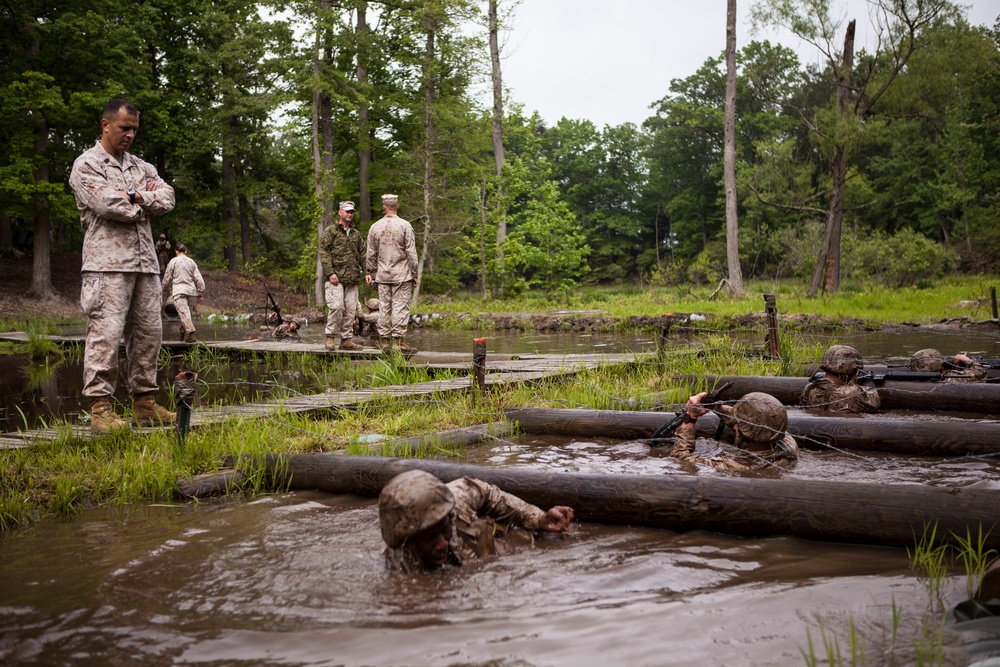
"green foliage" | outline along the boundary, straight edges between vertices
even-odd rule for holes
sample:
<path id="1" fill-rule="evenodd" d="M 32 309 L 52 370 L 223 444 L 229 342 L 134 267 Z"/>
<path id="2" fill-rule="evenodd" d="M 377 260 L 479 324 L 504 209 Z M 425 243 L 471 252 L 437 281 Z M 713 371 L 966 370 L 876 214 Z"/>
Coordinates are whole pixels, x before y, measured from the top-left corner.
<path id="1" fill-rule="evenodd" d="M 904 229 L 890 236 L 877 232 L 866 238 L 845 238 L 843 272 L 845 276 L 857 276 L 896 288 L 913 285 L 922 280 L 940 278 L 954 270 L 959 262 L 956 253 L 909 229 Z"/>

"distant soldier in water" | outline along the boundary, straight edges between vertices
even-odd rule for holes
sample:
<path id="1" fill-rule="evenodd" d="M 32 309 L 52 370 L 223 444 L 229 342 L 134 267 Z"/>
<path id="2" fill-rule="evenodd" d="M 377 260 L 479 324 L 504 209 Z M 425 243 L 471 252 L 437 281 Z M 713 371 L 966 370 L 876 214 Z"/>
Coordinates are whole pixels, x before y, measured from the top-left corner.
<path id="1" fill-rule="evenodd" d="M 723 448 L 720 453 L 710 456 L 701 456 L 695 453 L 696 445 L 696 420 L 709 411 L 700 405 L 707 392 L 703 392 L 690 397 L 682 417 L 682 422 L 675 432 L 676 440 L 669 455 L 680 460 L 703 464 L 722 470 L 739 471 L 749 471 L 777 465 L 786 466 L 794 464 L 798 458 L 798 447 L 794 438 L 786 433 L 787 423 L 787 413 L 782 403 L 769 394 L 758 392 L 746 394 L 732 406 L 724 405 L 719 409 L 732 423 L 736 436 L 735 447 L 711 439 L 704 442 Z"/>
<path id="2" fill-rule="evenodd" d="M 496 538 L 504 535 L 515 525 L 529 530 L 560 533 L 569 530 L 574 517 L 573 509 L 563 506 L 556 506 L 544 511 L 486 482 L 470 478 L 462 478 L 445 484 L 429 473 L 417 469 L 396 475 L 383 489 L 379 498 L 379 516 L 381 532 L 388 547 L 385 552 L 388 566 L 406 572 L 438 569 L 447 564 L 459 565 L 488 554 L 498 553 Z"/>
<path id="3" fill-rule="evenodd" d="M 298 331 L 300 326 L 296 320 L 286 320 L 274 329 L 271 335 L 276 339 L 300 338 Z"/>
<path id="4" fill-rule="evenodd" d="M 953 383 L 985 382 L 988 378 L 988 370 L 963 353 L 957 354 L 950 358 L 946 358 L 937 349 L 929 348 L 920 350 L 913 354 L 909 364 L 909 370 L 923 372 L 936 372 L 941 374 L 943 383 Z"/>
<path id="5" fill-rule="evenodd" d="M 800 405 L 820 409 L 831 412 L 850 413 L 874 413 L 880 408 L 880 396 L 874 387 L 863 387 L 857 383 L 858 372 L 864 368 L 861 355 L 855 348 L 844 345 L 834 345 L 825 352 L 819 368 L 825 372 L 825 376 L 810 381 L 803 390 L 800 400 Z"/>

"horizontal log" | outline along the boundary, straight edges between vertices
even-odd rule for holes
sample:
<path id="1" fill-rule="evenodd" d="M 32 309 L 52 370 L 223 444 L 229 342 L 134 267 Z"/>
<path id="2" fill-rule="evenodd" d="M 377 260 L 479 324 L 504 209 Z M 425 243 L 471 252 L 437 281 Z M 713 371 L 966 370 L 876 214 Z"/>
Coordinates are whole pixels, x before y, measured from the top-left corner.
<path id="1" fill-rule="evenodd" d="M 210 473 L 187 477 L 178 477 L 176 481 L 180 495 L 186 498 L 201 498 L 219 495 L 224 495 L 239 486 L 244 478 L 242 471 L 231 469 Z"/>
<path id="2" fill-rule="evenodd" d="M 374 451 L 380 451 L 384 454 L 389 453 L 400 455 L 422 452 L 438 448 L 445 449 L 452 449 L 474 445 L 485 440 L 509 437 L 514 431 L 514 426 L 509 422 L 493 422 L 487 424 L 483 424 L 409 437 L 391 439 L 387 442 L 381 443 L 374 443 L 369 447 Z"/>
<path id="3" fill-rule="evenodd" d="M 698 529 L 751 537 L 790 535 L 806 539 L 897 546 L 913 546 L 927 525 L 937 522 L 937 537 L 942 541 L 954 541 L 954 534 L 965 536 L 967 529 L 976 534 L 980 525 L 988 532 L 986 548 L 1000 548 L 1000 530 L 994 529 L 1000 493 L 989 490 L 802 480 L 675 475 L 595 475 L 495 467 L 417 459 L 400 459 L 323 454 L 267 455 L 263 460 L 270 482 L 279 489 L 313 490 L 375 498 L 391 478 L 410 469 L 426 470 L 446 482 L 466 476 L 487 481 L 544 509 L 556 505 L 571 505 L 581 521 L 645 526 L 680 531 Z"/>
<path id="4" fill-rule="evenodd" d="M 954 383 L 890 381 L 876 387 L 880 396 L 882 410 L 901 409 L 933 412 L 942 411 L 1000 414 L 1000 384 L 972 383 Z M 772 376 L 683 375 L 675 377 L 679 381 L 684 382 L 695 388 L 716 386 L 728 381 L 733 382 L 733 386 L 721 394 L 723 400 L 737 399 L 747 393 L 758 391 L 769 393 L 786 405 L 797 405 L 802 391 L 809 379 L 802 377 Z"/>
<path id="5" fill-rule="evenodd" d="M 1000 452 L 1000 421 L 949 419 L 950 418 L 918 419 L 881 415 L 821 416 L 800 410 L 788 410 L 788 431 L 805 448 L 821 449 L 828 445 L 838 448 L 891 453 L 904 455 L 957 456 L 993 454 Z M 506 417 L 517 424 L 525 433 L 588 437 L 610 437 L 624 439 L 649 438 L 658 427 L 670 421 L 676 414 L 671 412 L 644 412 L 565 409 L 518 408 L 505 410 Z M 695 427 L 699 437 L 713 437 L 718 423 L 718 416 L 711 414 L 700 417 Z"/>

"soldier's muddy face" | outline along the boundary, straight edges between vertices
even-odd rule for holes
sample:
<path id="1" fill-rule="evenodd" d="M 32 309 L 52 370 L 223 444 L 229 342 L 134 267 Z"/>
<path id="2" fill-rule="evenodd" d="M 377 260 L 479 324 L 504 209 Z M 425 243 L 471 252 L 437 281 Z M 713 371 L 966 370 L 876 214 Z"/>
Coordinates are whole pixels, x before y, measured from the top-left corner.
<path id="1" fill-rule="evenodd" d="M 449 541 L 452 535 L 452 525 L 451 516 L 447 515 L 442 520 L 411 537 L 409 543 L 411 548 L 428 570 L 436 570 L 445 564 L 448 555 Z"/>

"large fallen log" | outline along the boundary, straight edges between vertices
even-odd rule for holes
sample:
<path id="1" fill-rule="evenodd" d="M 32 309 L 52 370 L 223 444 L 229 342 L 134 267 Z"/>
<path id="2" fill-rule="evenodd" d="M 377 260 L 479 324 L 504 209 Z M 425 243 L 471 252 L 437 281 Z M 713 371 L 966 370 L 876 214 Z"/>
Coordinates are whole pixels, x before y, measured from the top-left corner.
<path id="1" fill-rule="evenodd" d="M 1000 414 L 1000 384 L 970 383 L 951 384 L 931 382 L 902 382 L 888 381 L 877 387 L 883 410 L 904 409 L 922 411 L 943 411 Z M 694 387 L 711 387 L 727 382 L 733 382 L 733 386 L 721 394 L 723 400 L 737 399 L 747 393 L 757 391 L 769 393 L 786 405 L 797 405 L 802 391 L 809 379 L 802 377 L 772 376 L 682 375 L 676 378 Z"/>
<path id="2" fill-rule="evenodd" d="M 977 534 L 980 526 L 987 532 L 986 548 L 1000 548 L 1000 530 L 994 529 L 1000 492 L 974 489 L 798 480 L 676 475 L 649 476 L 579 474 L 465 464 L 416 459 L 398 459 L 321 454 L 267 455 L 264 460 L 269 482 L 279 489 L 313 490 L 375 498 L 386 483 L 396 475 L 410 469 L 423 469 L 446 481 L 464 477 L 480 478 L 545 509 L 554 505 L 571 505 L 581 521 L 645 526 L 680 531 L 698 529 L 747 536 L 789 535 L 816 540 L 912 547 L 927 527 L 937 521 L 937 538 L 943 542 L 955 542 L 955 535 Z"/>
<path id="3" fill-rule="evenodd" d="M 868 415 L 858 415 L 842 417 L 821 416 L 798 410 L 788 410 L 788 430 L 804 448 L 823 449 L 827 444 L 840 449 L 875 451 L 907 455 L 955 456 L 994 454 L 1000 452 L 1000 421 L 948 419 L 921 419 Z M 560 435 L 580 437 L 609 437 L 625 439 L 649 438 L 657 428 L 674 418 L 673 412 L 643 412 L 558 409 L 520 408 L 505 410 L 506 418 L 517 423 L 524 433 Z M 699 419 L 695 427 L 699 437 L 713 437 L 718 423 L 718 416 L 710 414 Z"/>
<path id="4" fill-rule="evenodd" d="M 437 449 L 453 449 L 472 446 L 486 440 L 494 440 L 507 437 L 515 431 L 511 422 L 493 422 L 414 436 L 391 439 L 385 442 L 371 443 L 368 448 L 375 454 L 402 456 Z"/>

